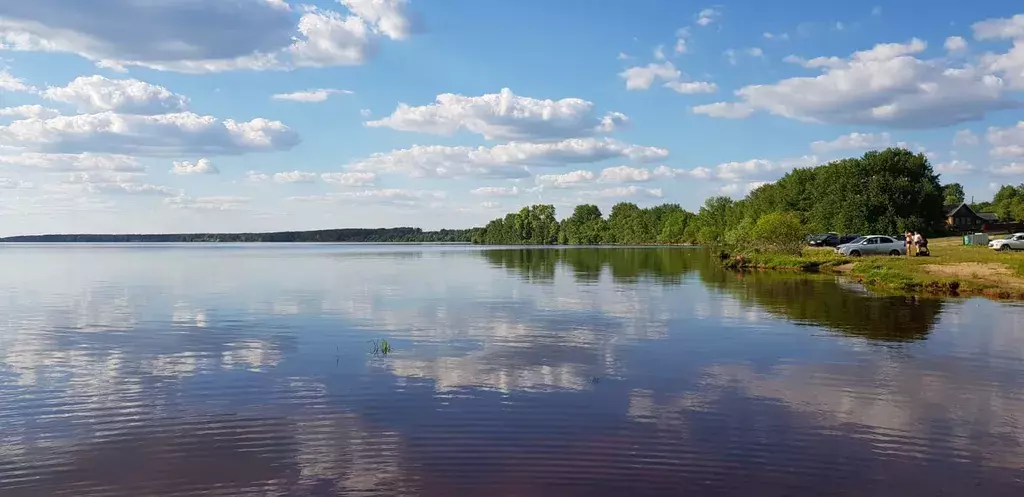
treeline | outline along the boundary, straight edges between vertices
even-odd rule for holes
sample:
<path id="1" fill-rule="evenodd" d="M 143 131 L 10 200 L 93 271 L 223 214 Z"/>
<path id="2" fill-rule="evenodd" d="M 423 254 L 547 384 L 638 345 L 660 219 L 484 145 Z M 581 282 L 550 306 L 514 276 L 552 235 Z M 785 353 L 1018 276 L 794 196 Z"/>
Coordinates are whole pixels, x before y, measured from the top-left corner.
<path id="1" fill-rule="evenodd" d="M 400 227 L 396 228 L 362 229 L 343 229 L 258 233 L 204 233 L 182 234 L 59 234 L 20 236 L 0 238 L 0 242 L 46 242 L 114 243 L 161 242 L 177 243 L 192 242 L 318 242 L 407 243 L 470 242 L 473 230 L 454 230 L 424 231 L 418 228 Z"/>
<path id="2" fill-rule="evenodd" d="M 761 186 L 739 201 L 723 196 L 708 198 L 697 213 L 687 212 L 674 203 L 643 209 L 629 202 L 616 204 L 606 220 L 596 205 L 577 206 L 572 215 L 560 222 L 556 221 L 554 207 L 550 205 L 531 206 L 492 221 L 473 235 L 474 244 L 557 244 L 580 245 L 605 244 L 673 244 L 682 243 L 731 246 L 788 252 L 799 251 L 807 233 L 833 231 L 842 233 L 895 234 L 910 230 L 932 233 L 941 228 L 944 216 L 944 189 L 926 157 L 900 148 L 892 148 L 811 168 L 795 169 L 774 183 Z"/>
<path id="3" fill-rule="evenodd" d="M 992 201 L 975 203 L 970 206 L 976 212 L 992 212 L 999 216 L 1000 221 L 1007 222 L 1017 222 L 1024 221 L 1024 183 L 1017 186 L 1007 185 L 1003 185 L 994 196 Z"/>

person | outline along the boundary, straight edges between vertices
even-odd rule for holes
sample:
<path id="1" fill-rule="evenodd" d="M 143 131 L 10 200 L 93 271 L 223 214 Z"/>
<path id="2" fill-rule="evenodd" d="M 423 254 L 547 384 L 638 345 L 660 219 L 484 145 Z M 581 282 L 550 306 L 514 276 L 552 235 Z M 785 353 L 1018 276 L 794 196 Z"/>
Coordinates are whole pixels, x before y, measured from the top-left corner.
<path id="1" fill-rule="evenodd" d="M 905 235 L 906 255 L 909 256 L 915 255 L 913 250 L 914 246 L 913 234 L 911 231 L 907 231 Z"/>
<path id="2" fill-rule="evenodd" d="M 915 232 L 914 237 L 915 255 L 919 255 L 923 252 L 927 253 L 927 241 L 920 232 Z"/>

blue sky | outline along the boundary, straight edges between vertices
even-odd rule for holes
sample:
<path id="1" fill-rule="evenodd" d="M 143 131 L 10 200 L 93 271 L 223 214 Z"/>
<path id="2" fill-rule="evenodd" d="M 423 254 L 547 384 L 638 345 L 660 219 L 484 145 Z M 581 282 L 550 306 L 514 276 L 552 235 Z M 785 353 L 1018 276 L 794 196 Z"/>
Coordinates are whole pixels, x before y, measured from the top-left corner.
<path id="1" fill-rule="evenodd" d="M 1018 109 L 1024 89 L 1024 9 L 1008 1 L 948 2 L 898 1 L 863 4 L 812 1 L 711 3 L 674 1 L 596 2 L 579 0 L 502 2 L 403 0 L 168 0 L 163 2 L 42 0 L 0 5 L 0 235 L 53 232 L 238 231 L 392 226 L 469 227 L 531 203 L 554 203 L 563 217 L 577 204 L 590 201 L 605 209 L 622 200 L 648 205 L 672 201 L 694 210 L 710 195 L 737 196 L 790 170 L 895 144 L 926 153 L 945 182 L 961 182 L 970 197 L 989 198 L 995 185 L 1024 182 L 1024 114 Z"/>

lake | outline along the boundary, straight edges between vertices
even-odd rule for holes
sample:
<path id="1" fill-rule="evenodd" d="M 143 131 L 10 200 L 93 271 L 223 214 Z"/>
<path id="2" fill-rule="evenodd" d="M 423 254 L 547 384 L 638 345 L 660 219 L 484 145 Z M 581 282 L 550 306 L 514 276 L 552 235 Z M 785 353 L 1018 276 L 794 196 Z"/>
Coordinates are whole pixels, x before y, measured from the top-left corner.
<path id="1" fill-rule="evenodd" d="M 692 248 L 496 249 L 462 246 L 264 245 L 0 245 L 0 489 L 1 496 L 326 496 L 330 495 L 519 496 L 1024 496 L 1024 307 L 1011 303 L 874 296 L 856 285 L 827 276 L 725 272 L 707 251 Z M 372 341 L 384 338 L 393 351 L 374 355 Z"/>

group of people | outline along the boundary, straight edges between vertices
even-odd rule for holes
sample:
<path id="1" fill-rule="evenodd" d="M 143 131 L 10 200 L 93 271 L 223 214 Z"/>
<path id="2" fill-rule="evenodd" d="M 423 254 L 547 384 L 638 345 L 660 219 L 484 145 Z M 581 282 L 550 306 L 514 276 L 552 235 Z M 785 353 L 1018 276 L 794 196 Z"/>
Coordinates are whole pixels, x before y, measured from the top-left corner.
<path id="1" fill-rule="evenodd" d="M 906 254 L 909 256 L 915 256 L 928 253 L 927 245 L 928 243 L 926 238 L 919 232 L 907 231 L 905 236 L 906 250 Z"/>

